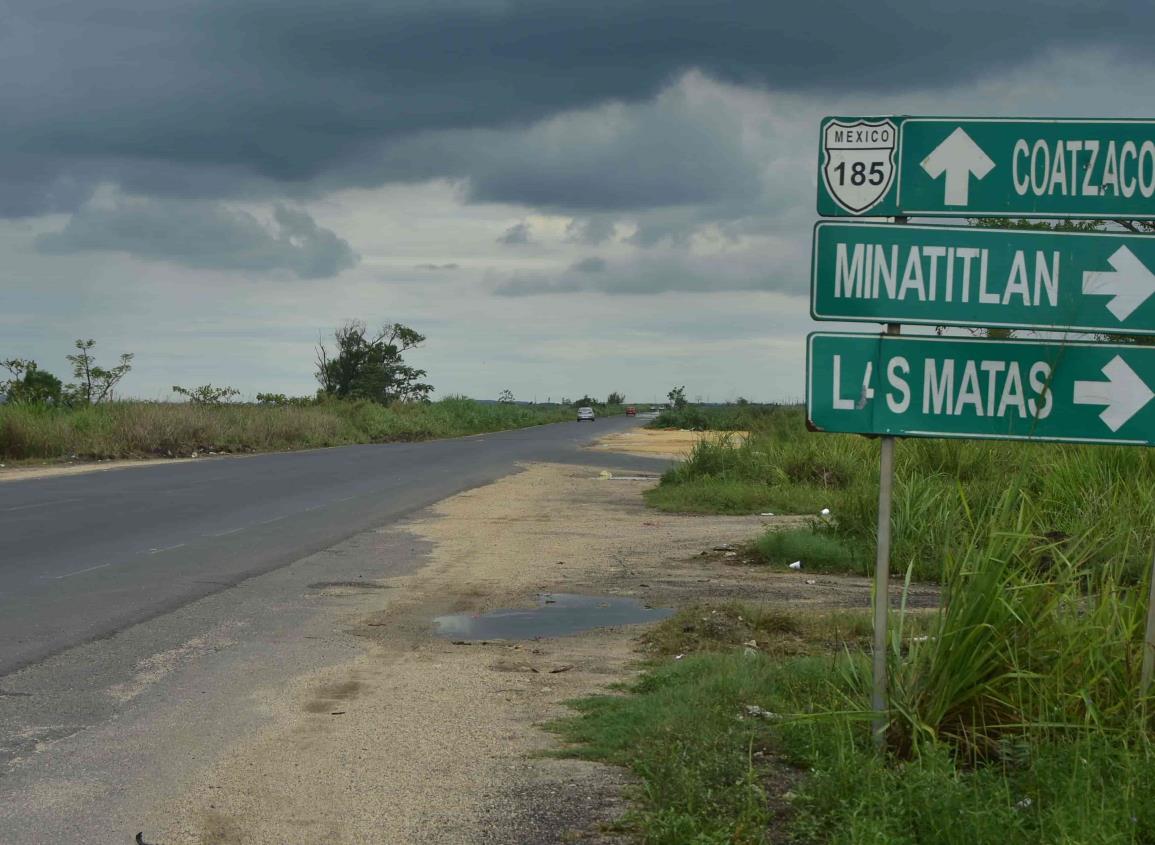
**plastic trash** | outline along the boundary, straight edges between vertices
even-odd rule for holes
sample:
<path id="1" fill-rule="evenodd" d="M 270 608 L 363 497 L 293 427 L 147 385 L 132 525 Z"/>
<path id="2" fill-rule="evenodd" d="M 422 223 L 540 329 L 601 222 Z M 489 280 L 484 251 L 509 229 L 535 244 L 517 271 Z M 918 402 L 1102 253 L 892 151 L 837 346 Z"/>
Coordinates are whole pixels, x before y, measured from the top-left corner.
<path id="1" fill-rule="evenodd" d="M 779 714 L 765 709 L 757 705 L 744 705 L 745 715 L 756 718 L 761 718 L 769 720 L 777 720 L 782 718 Z"/>
<path id="2" fill-rule="evenodd" d="M 764 512 L 759 515 L 763 516 L 774 516 L 776 515 L 772 512 Z"/>
<path id="3" fill-rule="evenodd" d="M 802 562 L 799 560 L 789 564 L 789 568 L 793 570 L 801 570 L 802 566 Z"/>
<path id="4" fill-rule="evenodd" d="M 820 511 L 820 515 L 825 517 L 830 515 L 832 511 L 828 508 L 824 508 Z"/>

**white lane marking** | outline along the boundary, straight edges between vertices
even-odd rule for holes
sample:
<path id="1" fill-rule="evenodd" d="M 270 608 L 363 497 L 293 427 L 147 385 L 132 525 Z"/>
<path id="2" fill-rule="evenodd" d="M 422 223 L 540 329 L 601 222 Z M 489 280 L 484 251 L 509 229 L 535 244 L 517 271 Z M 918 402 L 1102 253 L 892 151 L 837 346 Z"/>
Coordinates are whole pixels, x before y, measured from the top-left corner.
<path id="1" fill-rule="evenodd" d="M 356 494 L 335 500 L 335 502 L 342 502 L 351 500 L 357 498 Z"/>
<path id="2" fill-rule="evenodd" d="M 18 511 L 23 510 L 44 507 L 71 502 L 80 501 L 78 498 L 67 498 L 69 499 L 55 500 L 51 501 L 12 507 L 0 509 L 6 512 Z"/>
<path id="3" fill-rule="evenodd" d="M 153 548 L 148 551 L 148 554 L 156 554 L 172 550 L 183 547 L 187 544 L 185 543 L 181 543 L 170 546 L 158 548 Z"/>
<path id="4" fill-rule="evenodd" d="M 242 526 L 240 527 L 221 532 L 208 535 L 206 536 L 215 537 L 221 537 L 230 535 L 235 534 L 241 532 L 245 530 L 251 526 Z"/>
<path id="5" fill-rule="evenodd" d="M 50 576 L 52 580 L 58 580 L 70 577 L 103 568 L 111 566 L 109 562 L 68 573 L 56 576 Z"/>
<path id="6" fill-rule="evenodd" d="M 280 521 L 286 519 L 288 515 L 282 515 L 255 523 L 255 525 L 264 525 Z"/>

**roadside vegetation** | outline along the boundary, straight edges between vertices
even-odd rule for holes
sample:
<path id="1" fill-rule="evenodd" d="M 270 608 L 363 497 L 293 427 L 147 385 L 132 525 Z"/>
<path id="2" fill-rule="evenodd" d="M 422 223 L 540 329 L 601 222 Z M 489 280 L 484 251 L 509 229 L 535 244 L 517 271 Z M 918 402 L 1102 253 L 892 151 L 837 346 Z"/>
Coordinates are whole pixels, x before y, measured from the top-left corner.
<path id="1" fill-rule="evenodd" d="M 1155 843 L 1154 699 L 1139 690 L 1149 572 L 1155 539 L 1155 460 L 1148 449 L 910 439 L 897 443 L 892 568 L 897 576 L 940 583 L 940 606 L 932 610 L 894 610 L 888 652 L 891 697 L 885 754 L 876 752 L 870 737 L 870 622 L 867 615 L 736 605 L 688 608 L 647 635 L 649 670 L 622 695 L 601 696 L 574 703 L 578 713 L 555 727 L 571 744 L 565 753 L 626 765 L 639 776 L 636 809 L 624 823 L 642 842 L 759 845 L 766 843 Z M 807 433 L 801 407 L 760 411 L 702 408 L 703 428 L 723 432 L 702 442 L 647 495 L 654 507 L 683 512 L 804 514 L 812 517 L 804 528 L 769 531 L 753 545 L 763 561 L 777 568 L 801 560 L 800 579 L 815 571 L 869 574 L 873 567 L 878 493 L 878 443 L 865 437 Z M 741 430 L 729 422 L 746 412 Z"/>
<path id="2" fill-rule="evenodd" d="M 966 546 L 974 532 L 1003 518 L 1007 490 L 1029 504 L 1027 524 L 1013 527 L 1089 566 L 1120 566 L 1120 577 L 1133 584 L 1146 576 L 1155 537 L 1155 452 L 1125 447 L 908 439 L 897 443 L 892 568 L 920 580 L 941 581 L 950 556 Z M 797 530 L 768 532 L 755 546 L 769 564 L 782 565 L 801 559 L 806 570 L 869 574 L 873 565 L 878 489 L 878 442 L 861 436 L 808 433 L 801 407 L 764 410 L 748 427 L 750 435 L 743 439 L 723 434 L 699 442 L 686 461 L 664 474 L 661 484 L 646 495 L 651 506 L 674 512 L 806 514 L 814 517 L 809 526 Z"/>
<path id="3" fill-rule="evenodd" d="M 0 459 L 15 460 L 75 458 L 91 460 L 123 458 L 182 457 L 211 453 L 246 453 L 451 437 L 572 420 L 575 412 L 569 407 L 485 404 L 461 397 L 449 397 L 435 402 L 395 403 L 387 406 L 363 400 L 336 400 L 284 405 L 233 403 L 217 405 L 182 403 L 120 401 L 73 409 L 16 405 L 0 406 Z"/>
<path id="4" fill-rule="evenodd" d="M 425 342 L 424 336 L 401 324 L 389 324 L 371 332 L 364 323 L 350 322 L 334 331 L 331 350 L 324 342 L 318 348 L 314 374 L 320 386 L 315 396 L 291 397 L 274 393 L 258 393 L 255 402 L 238 401 L 239 391 L 227 385 L 172 386 L 176 402 L 152 402 L 117 399 L 117 387 L 132 369 L 133 354 L 123 353 L 114 367 L 98 365 L 93 340 L 77 340 L 74 354 L 68 356 L 75 380 L 67 385 L 29 359 L 12 358 L 0 362 L 8 377 L 0 380 L 0 459 L 5 462 L 70 459 L 90 460 L 187 456 L 286 450 L 460 436 L 572 420 L 577 406 L 591 405 L 602 415 L 624 413 L 623 396 L 614 392 L 605 404 L 585 395 L 575 403 L 520 404 L 507 389 L 493 403 L 453 396 L 430 402 L 426 371 L 407 365 L 403 354 Z"/>

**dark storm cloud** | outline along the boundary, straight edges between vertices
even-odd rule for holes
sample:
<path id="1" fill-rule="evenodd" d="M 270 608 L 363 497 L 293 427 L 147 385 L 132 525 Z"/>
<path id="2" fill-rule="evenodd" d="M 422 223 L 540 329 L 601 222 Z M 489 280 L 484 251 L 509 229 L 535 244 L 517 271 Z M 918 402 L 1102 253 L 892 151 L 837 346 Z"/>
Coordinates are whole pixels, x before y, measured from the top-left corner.
<path id="1" fill-rule="evenodd" d="M 148 200 L 117 203 L 114 207 L 87 207 L 73 215 L 61 231 L 40 236 L 35 245 L 44 254 L 66 254 L 93 251 L 120 251 L 197 268 L 260 272 L 286 270 L 301 278 L 329 278 L 355 265 L 359 259 L 348 243 L 329 230 L 321 227 L 307 213 L 278 205 L 273 212 L 278 231 L 272 233 L 251 214 L 214 205 L 177 203 Z"/>
<path id="2" fill-rule="evenodd" d="M 525 245 L 531 242 L 530 231 L 530 227 L 526 222 L 521 222 L 511 226 L 501 235 L 496 239 L 498 243 L 509 246 Z"/>
<path id="3" fill-rule="evenodd" d="M 807 286 L 804 274 L 797 273 L 791 259 L 769 259 L 763 254 L 746 251 L 734 253 L 699 256 L 678 253 L 665 253 L 612 262 L 596 257 L 584 259 L 557 273 L 539 272 L 518 272 L 497 279 L 495 294 L 511 297 L 592 292 L 614 295 L 651 295 L 673 292 L 773 291 L 791 294 L 802 294 Z"/>
<path id="4" fill-rule="evenodd" d="M 604 273 L 608 265 L 605 259 L 595 256 L 591 256 L 582 259 L 574 263 L 571 267 L 572 270 L 584 273 Z"/>
<path id="5" fill-rule="evenodd" d="M 615 231 L 615 223 L 611 218 L 600 216 L 585 218 L 576 218 L 567 223 L 566 236 L 570 242 L 594 246 L 600 245 L 613 238 Z"/>
<path id="6" fill-rule="evenodd" d="M 462 175 L 433 159 L 412 159 L 410 170 L 381 168 L 379 155 L 390 144 L 424 133 L 530 125 L 552 115 L 609 101 L 640 102 L 691 68 L 723 81 L 797 91 L 899 90 L 956 84 L 1001 71 L 1056 49 L 1097 46 L 1145 61 L 1155 21 L 1155 5 L 1143 0 L 975 0 L 965 3 L 894 0 L 885 4 L 847 0 L 786 4 L 754 0 L 537 0 L 427 0 L 387 3 L 376 0 L 81 0 L 9 0 L 0 37 L 0 74 L 15 83 L 0 87 L 0 215 L 22 216 L 77 207 L 100 180 L 118 182 L 128 191 L 152 196 L 203 197 L 307 193 L 337 186 Z M 596 209 L 621 203 L 584 192 L 579 170 L 558 157 L 552 179 L 522 179 L 512 165 L 467 172 L 472 198 L 556 205 L 571 194 L 573 207 Z M 681 196 L 656 191 L 652 175 L 637 181 L 652 203 L 698 202 L 706 180 L 682 179 Z M 625 138 L 624 146 L 638 161 L 646 148 Z M 691 138 L 678 152 L 693 154 Z"/>

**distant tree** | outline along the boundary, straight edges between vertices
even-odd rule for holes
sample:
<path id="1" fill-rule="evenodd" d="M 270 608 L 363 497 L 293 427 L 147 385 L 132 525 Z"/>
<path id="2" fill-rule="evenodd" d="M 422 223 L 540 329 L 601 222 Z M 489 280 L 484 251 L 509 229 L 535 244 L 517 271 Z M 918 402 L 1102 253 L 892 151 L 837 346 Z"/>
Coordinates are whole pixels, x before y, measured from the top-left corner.
<path id="1" fill-rule="evenodd" d="M 572 403 L 574 407 L 593 407 L 599 405 L 598 401 L 594 399 L 587 394 L 581 398 Z"/>
<path id="2" fill-rule="evenodd" d="M 741 406 L 746 406 L 750 404 L 749 400 L 744 397 L 740 396 L 735 400 L 735 404 Z"/>
<path id="3" fill-rule="evenodd" d="M 331 355 L 323 343 L 318 346 L 316 376 L 324 394 L 338 398 L 365 399 L 384 404 L 400 400 L 425 400 L 433 389 L 432 385 L 418 381 L 427 375 L 426 371 L 408 366 L 403 359 L 403 353 L 420 345 L 426 338 L 414 330 L 399 323 L 388 324 L 370 335 L 365 322 L 351 321 L 334 331 L 335 349 Z"/>
<path id="4" fill-rule="evenodd" d="M 625 397 L 622 393 L 614 391 L 609 394 L 606 400 L 606 405 L 620 405 L 625 403 Z"/>
<path id="5" fill-rule="evenodd" d="M 174 385 L 172 388 L 173 392 L 186 397 L 191 404 L 210 405 L 220 405 L 239 395 L 239 391 L 231 387 L 216 387 L 210 384 L 207 384 L 190 389 Z"/>
<path id="6" fill-rule="evenodd" d="M 106 369 L 97 364 L 92 352 L 96 341 L 79 339 L 75 342 L 76 354 L 66 356 L 73 367 L 73 374 L 77 382 L 66 387 L 65 396 L 68 401 L 74 404 L 88 405 L 97 404 L 112 398 L 114 388 L 132 369 L 131 365 L 134 355 L 126 352 L 120 356 L 120 363 L 116 366 Z"/>
<path id="7" fill-rule="evenodd" d="M 513 404 L 515 401 L 514 395 L 511 390 L 505 388 L 499 395 L 497 401 L 502 404 Z"/>
<path id="8" fill-rule="evenodd" d="M 688 403 L 685 394 L 685 386 L 677 386 L 670 390 L 667 395 L 670 402 L 675 409 L 683 409 Z"/>
<path id="9" fill-rule="evenodd" d="M 60 379 L 48 372 L 40 369 L 34 360 L 17 358 L 0 361 L 0 366 L 9 372 L 11 378 L 0 382 L 0 393 L 4 394 L 9 402 L 23 404 L 55 404 L 61 402 L 63 386 Z"/>

